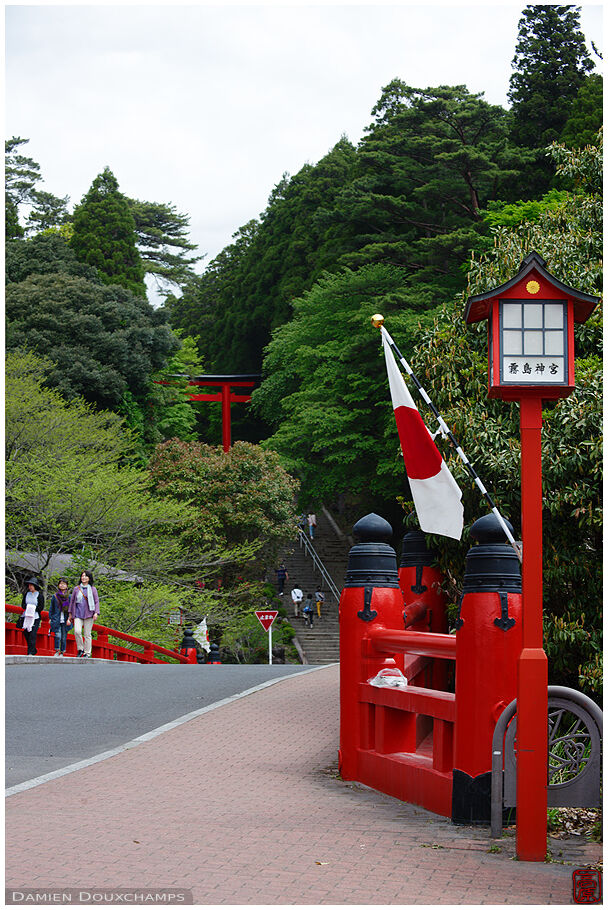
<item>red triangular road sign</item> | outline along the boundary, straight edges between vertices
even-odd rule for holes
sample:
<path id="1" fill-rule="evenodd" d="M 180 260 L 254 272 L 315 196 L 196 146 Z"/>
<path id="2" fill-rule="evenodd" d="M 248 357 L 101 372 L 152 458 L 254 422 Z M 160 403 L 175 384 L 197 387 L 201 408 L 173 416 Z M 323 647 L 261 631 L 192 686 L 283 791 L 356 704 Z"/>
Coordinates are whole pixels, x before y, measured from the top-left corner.
<path id="1" fill-rule="evenodd" d="M 256 610 L 255 614 L 266 632 L 268 631 L 278 614 L 278 610 Z"/>

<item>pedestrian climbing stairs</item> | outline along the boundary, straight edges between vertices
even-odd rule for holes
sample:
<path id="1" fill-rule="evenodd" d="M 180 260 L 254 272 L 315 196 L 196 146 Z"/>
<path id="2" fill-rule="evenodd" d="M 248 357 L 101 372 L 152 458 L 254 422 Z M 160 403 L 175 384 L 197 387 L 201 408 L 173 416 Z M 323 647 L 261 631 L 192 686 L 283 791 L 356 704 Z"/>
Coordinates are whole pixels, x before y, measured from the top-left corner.
<path id="1" fill-rule="evenodd" d="M 282 559 L 287 569 L 289 576 L 282 599 L 290 620 L 296 631 L 296 646 L 300 652 L 303 662 L 309 664 L 329 664 L 339 661 L 338 599 L 331 592 L 317 565 L 303 544 L 296 542 L 290 550 L 282 555 Z M 348 538 L 341 534 L 330 514 L 325 509 L 316 512 L 317 522 L 314 539 L 311 543 L 316 554 L 333 581 L 339 597 L 346 572 L 350 542 Z M 313 596 L 320 586 L 325 595 L 321 623 L 316 616 L 316 608 L 313 628 L 309 629 L 301 616 L 295 618 L 290 594 L 292 587 L 301 587 L 305 597 L 310 592 Z"/>

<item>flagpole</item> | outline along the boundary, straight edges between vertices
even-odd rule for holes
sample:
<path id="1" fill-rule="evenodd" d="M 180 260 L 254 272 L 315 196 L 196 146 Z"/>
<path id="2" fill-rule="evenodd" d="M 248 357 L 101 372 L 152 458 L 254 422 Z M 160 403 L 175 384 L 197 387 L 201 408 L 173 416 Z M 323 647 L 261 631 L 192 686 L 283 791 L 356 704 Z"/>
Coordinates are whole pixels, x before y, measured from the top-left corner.
<path id="1" fill-rule="evenodd" d="M 522 553 L 504 519 L 471 463 L 416 376 L 408 362 L 403 356 L 384 325 L 384 317 L 380 314 L 375 314 L 371 319 L 372 325 L 380 330 L 407 374 L 411 378 L 422 398 L 431 410 L 438 421 L 442 435 L 448 438 L 474 482 L 488 503 L 492 512 L 499 522 L 508 540 L 515 551 L 520 562 L 522 561 Z"/>

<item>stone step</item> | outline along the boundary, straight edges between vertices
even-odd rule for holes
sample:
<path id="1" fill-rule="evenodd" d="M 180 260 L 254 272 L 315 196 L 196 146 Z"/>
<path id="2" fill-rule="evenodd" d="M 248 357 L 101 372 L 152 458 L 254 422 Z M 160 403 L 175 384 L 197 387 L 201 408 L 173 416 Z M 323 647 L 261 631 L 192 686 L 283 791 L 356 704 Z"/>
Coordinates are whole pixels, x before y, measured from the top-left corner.
<path id="1" fill-rule="evenodd" d="M 305 664 L 336 663 L 339 658 L 338 602 L 328 589 L 324 580 L 303 547 L 296 542 L 280 557 L 287 569 L 289 577 L 285 586 L 285 593 L 281 600 L 287 612 L 289 621 L 293 625 Z M 317 526 L 312 545 L 340 592 L 342 588 L 346 572 L 350 543 L 345 537 L 339 538 L 323 511 L 319 509 L 317 513 Z M 302 617 L 294 617 L 290 593 L 294 586 L 299 586 L 306 595 L 320 588 L 326 594 L 321 621 L 316 620 L 312 629 L 305 626 Z"/>

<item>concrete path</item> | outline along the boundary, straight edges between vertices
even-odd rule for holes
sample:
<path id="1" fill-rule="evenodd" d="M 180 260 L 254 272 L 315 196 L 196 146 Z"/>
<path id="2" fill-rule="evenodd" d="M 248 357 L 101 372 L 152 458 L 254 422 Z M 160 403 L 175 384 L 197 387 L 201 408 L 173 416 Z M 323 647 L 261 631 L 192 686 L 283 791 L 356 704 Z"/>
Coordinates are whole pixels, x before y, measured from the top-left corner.
<path id="1" fill-rule="evenodd" d="M 337 777 L 338 713 L 338 666 L 330 666 L 288 679 L 225 705 L 102 762 L 8 798 L 5 879 L 7 888 L 98 891 L 166 889 L 191 891 L 193 904 L 230 905 L 319 904 L 572 904 L 572 870 L 599 861 L 602 850 L 594 845 L 557 842 L 564 855 L 551 863 L 514 862 L 514 836 L 492 842 L 487 829 L 453 827 L 449 821 Z"/>
<path id="2" fill-rule="evenodd" d="M 20 657 L 21 664 L 7 666 L 5 674 L 5 778 L 7 788 L 118 747 L 172 721 L 271 680 L 308 670 L 301 665 L 207 665 L 149 664 L 91 659 Z M 73 693 L 94 693 L 94 701 L 86 697 L 73 697 Z M 95 722 L 91 723 L 91 704 L 95 710 Z"/>

